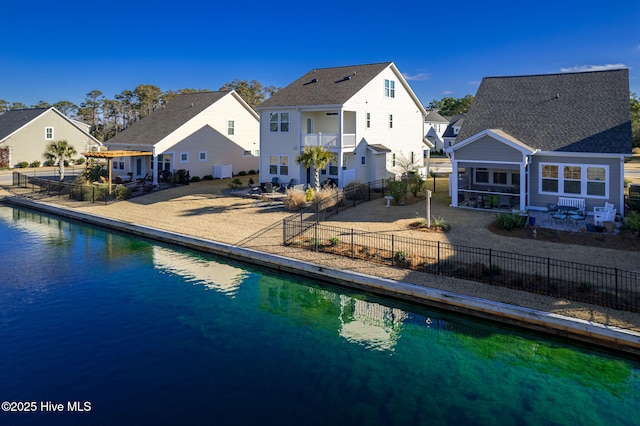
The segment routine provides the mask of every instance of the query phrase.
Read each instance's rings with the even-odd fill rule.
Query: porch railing
[[[310,146],[321,146],[327,149],[355,148],[356,144],[356,134],[343,134],[341,139],[340,134],[320,133],[311,133],[303,136],[302,143],[303,147]],[[339,142],[342,138],[342,144]]]

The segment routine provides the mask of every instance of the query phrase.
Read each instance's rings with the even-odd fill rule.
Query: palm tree
[[[65,161],[70,159],[77,154],[76,149],[65,140],[61,140],[57,141],[54,141],[47,144],[46,149],[43,155],[46,160],[52,162],[53,164],[58,163],[59,177],[60,182],[64,180],[64,165]]]
[[[328,163],[333,159],[333,154],[321,146],[315,146],[313,147],[307,146],[301,154],[296,157],[296,162],[306,168],[314,167],[314,188],[316,192],[320,190],[320,170],[325,168]]]

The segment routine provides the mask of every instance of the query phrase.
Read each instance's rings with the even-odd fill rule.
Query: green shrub
[[[246,176],[247,174],[247,172],[245,171],[239,171],[237,175],[240,176]]]
[[[368,187],[360,182],[355,181],[348,184],[344,189],[345,194],[347,199],[352,200],[359,200],[366,199],[368,194]]]
[[[389,194],[393,198],[396,203],[400,203],[406,196],[407,192],[407,184],[405,180],[401,180],[387,179],[387,187]]]
[[[400,262],[406,262],[408,257],[407,253],[403,250],[399,250],[395,252],[394,257],[395,261]]]
[[[512,213],[501,213],[496,215],[495,224],[500,228],[506,230],[512,230],[522,228],[525,226],[526,218],[527,217]]]
[[[315,238],[311,238],[308,240],[308,244],[313,248],[316,249],[320,247],[320,245],[321,245],[319,240]]]
[[[201,179],[206,180],[212,180],[215,178],[211,175],[206,175]]]
[[[334,247],[340,244],[341,242],[341,240],[340,239],[336,237],[333,237],[329,239],[329,242],[330,246]]]
[[[250,177],[248,181],[248,184],[251,186],[255,184],[255,183],[254,179]]]
[[[256,174],[256,171],[252,169],[248,171],[248,174],[253,175],[251,174]]]
[[[228,184],[229,187],[233,190],[240,188],[242,185],[242,181],[238,178],[233,178]]]
[[[191,182],[198,182],[200,181],[200,177],[196,176],[192,176],[194,177],[191,177]]]
[[[625,228],[637,234],[640,234],[640,212],[633,211],[624,219],[623,223]]]
[[[18,168],[27,168],[29,165],[30,164],[26,161],[21,161],[15,166]]]
[[[36,161],[33,162],[28,166],[33,168],[40,167],[41,163],[41,162],[36,160]]]
[[[433,217],[431,220],[431,227],[434,228],[438,228],[445,232],[449,231],[450,229],[450,225],[441,217]]]
[[[131,190],[130,190],[125,186],[121,184],[117,184],[113,190],[113,194],[116,200],[124,200],[128,198],[131,194]]]
[[[55,164],[53,160],[47,160],[43,162],[43,166],[48,167],[54,166]]]
[[[75,160],[74,161],[75,164],[77,165],[81,165],[85,163],[86,161],[84,157],[81,157]]]
[[[417,197],[418,194],[423,192],[425,187],[425,182],[418,174],[414,174],[408,178],[408,186],[409,190],[414,197]]]
[[[578,284],[578,290],[586,293],[591,291],[592,287],[592,283],[591,283],[587,281],[580,281]]]

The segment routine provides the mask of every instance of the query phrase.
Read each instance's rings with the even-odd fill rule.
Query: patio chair
[[[274,186],[271,182],[267,182],[263,184],[264,189],[263,192],[267,194],[275,192],[274,191]]]
[[[603,210],[600,212],[594,214],[594,222],[597,226],[601,226],[605,222],[610,222],[614,221],[616,214],[617,209],[613,209],[609,210]]]
[[[499,197],[498,208],[503,209],[511,209],[511,196],[509,195],[499,195]]]

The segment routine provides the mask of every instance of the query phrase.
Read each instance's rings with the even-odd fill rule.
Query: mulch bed
[[[627,230],[623,230],[616,234],[612,234],[592,232],[569,232],[537,227],[531,228],[529,227],[507,231],[498,227],[495,223],[491,223],[488,227],[489,231],[495,234],[507,237],[512,237],[531,240],[534,239],[558,243],[589,246],[619,250],[640,251],[640,238],[634,233]]]

